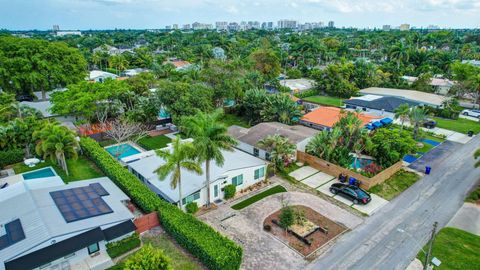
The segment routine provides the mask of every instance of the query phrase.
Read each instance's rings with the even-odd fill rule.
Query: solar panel
[[[95,183],[88,186],[69,189],[50,192],[50,194],[60,212],[67,223],[85,219],[114,212],[105,202],[101,197],[110,194],[99,183]]]
[[[17,219],[4,225],[5,230],[6,234],[0,237],[0,250],[1,250],[18,242],[26,238],[21,224],[20,219]]]

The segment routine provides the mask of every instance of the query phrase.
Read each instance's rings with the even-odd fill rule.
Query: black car
[[[436,122],[436,121],[429,119],[427,120],[423,123],[423,125],[424,127],[430,129],[436,128],[435,127],[437,123]]]
[[[364,190],[356,186],[340,183],[335,183],[331,185],[329,189],[333,194],[337,194],[342,196],[350,200],[355,204],[366,204],[371,201],[371,196]]]
[[[32,102],[34,99],[34,97],[30,95],[20,95],[16,97],[17,101],[21,102],[23,101],[27,101]]]

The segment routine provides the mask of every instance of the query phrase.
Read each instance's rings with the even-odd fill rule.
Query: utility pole
[[[428,265],[429,263],[432,250],[433,244],[435,238],[436,230],[438,223],[439,222],[434,222],[432,231],[430,241],[429,239],[429,244],[428,251],[426,254],[424,265],[424,268],[422,269],[426,270],[428,269]]]

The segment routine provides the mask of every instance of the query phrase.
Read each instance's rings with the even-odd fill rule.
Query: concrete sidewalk
[[[458,211],[452,219],[448,222],[447,226],[457,228],[480,236],[480,206],[472,203],[464,203],[462,207]]]
[[[469,142],[473,137],[469,137],[468,135],[461,133],[441,128],[436,127],[432,129],[428,129],[423,127],[421,127],[422,130],[435,133],[435,134],[445,136],[446,140],[456,142],[463,144],[465,144]],[[393,123],[401,125],[401,120],[397,119],[393,121],[395,122]],[[411,126],[410,123],[406,122],[405,121],[404,126]]]

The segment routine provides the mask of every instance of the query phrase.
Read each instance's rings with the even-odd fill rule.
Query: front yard
[[[339,107],[343,105],[343,99],[335,97],[327,96],[322,96],[318,95],[316,96],[312,96],[303,98],[301,99],[306,101],[322,105],[330,106],[334,106]]]
[[[472,131],[476,134],[480,132],[480,123],[478,122],[463,118],[459,118],[455,120],[447,119],[446,119],[435,117],[434,119],[437,123],[437,127],[462,133],[467,134],[467,132],[471,130]]]
[[[454,228],[447,227],[440,230],[435,239],[432,251],[432,257],[436,257],[442,262],[440,266],[434,269],[465,270],[472,270],[477,269],[480,265],[480,236],[478,236],[462,230]],[[417,254],[417,258],[424,262],[425,258],[425,254],[421,251]],[[425,246],[423,250],[427,251],[429,247]]]
[[[384,182],[373,187],[369,189],[369,193],[374,193],[387,200],[391,200],[397,196],[420,179],[419,175],[415,173],[406,171],[404,170],[400,170],[391,177]]]
[[[69,172],[69,176],[65,175],[67,174],[54,162],[53,164],[48,158],[45,162],[37,164],[35,167],[28,167],[22,162],[13,165],[13,168],[16,174],[18,174],[26,172],[40,169],[46,167],[52,166],[57,174],[61,177],[63,181],[67,183],[69,182],[88,179],[96,178],[104,176],[100,169],[88,159],[80,154],[77,160],[69,159],[67,160],[67,164]]]
[[[240,210],[264,198],[271,195],[278,193],[285,192],[287,191],[283,186],[279,185],[276,186],[271,188],[253,196],[238,203],[232,206],[232,208],[236,210]]]

